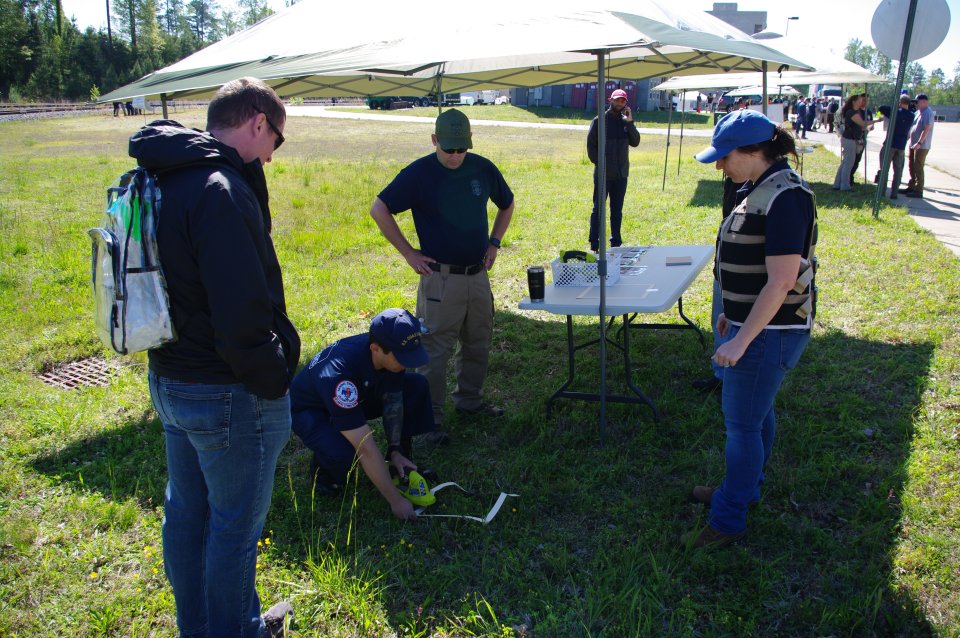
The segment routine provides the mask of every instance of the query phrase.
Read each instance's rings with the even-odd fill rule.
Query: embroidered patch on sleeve
[[[351,409],[356,407],[359,402],[359,394],[356,386],[352,381],[344,380],[337,385],[334,392],[333,400],[336,405],[345,409]]]

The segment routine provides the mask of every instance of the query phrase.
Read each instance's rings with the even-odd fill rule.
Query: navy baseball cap
[[[727,114],[719,120],[715,128],[710,146],[699,153],[695,155],[695,159],[703,163],[709,163],[721,159],[737,148],[767,141],[773,138],[776,125],[764,115],[756,111],[744,109]]]
[[[425,365],[429,359],[428,355],[422,344],[422,331],[420,321],[406,310],[398,308],[390,308],[380,313],[373,318],[370,327],[370,332],[376,339],[392,353],[400,364],[408,368],[415,368]]]

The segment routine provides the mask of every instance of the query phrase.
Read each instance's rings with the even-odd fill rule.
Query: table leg
[[[623,331],[623,351],[625,380],[629,388],[640,398],[642,402],[648,405],[652,410],[655,422],[659,422],[659,414],[656,406],[641,390],[638,386],[634,384],[632,376],[633,373],[630,356],[629,329]],[[623,319],[624,325],[627,325],[628,319],[627,315],[623,315]]]
[[[572,316],[567,314],[566,319],[567,335],[568,357],[568,377],[564,384],[548,399],[546,413],[547,417],[551,417],[552,404],[554,400],[564,395],[566,390],[574,380],[575,372],[575,352],[576,348],[574,342]]]
[[[567,315],[568,377],[561,387],[548,399],[546,412],[548,419],[551,415],[553,402],[560,398],[595,402],[600,400],[600,394],[568,390],[575,377],[575,351],[598,343],[600,339],[594,339],[578,345],[574,341],[572,316]],[[605,397],[608,402],[637,404],[644,404],[650,407],[653,412],[655,421],[659,421],[659,413],[654,403],[640,389],[632,380],[632,367],[629,352],[629,338],[625,337],[623,345],[609,338],[606,342],[621,351],[624,359],[624,368],[626,383],[630,390],[636,396],[609,394]],[[611,326],[616,317],[610,317]],[[627,322],[627,316],[623,315],[623,321]]]
[[[635,313],[629,317],[629,321],[624,315],[625,320],[624,324],[618,331],[618,339],[621,333],[629,327],[635,329],[680,329],[685,330],[690,329],[695,330],[702,347],[705,350],[707,346],[704,334],[695,323],[684,314],[682,304],[682,295],[678,300],[678,311],[680,318],[687,324],[663,323],[641,323],[633,324],[632,321],[640,313]]]

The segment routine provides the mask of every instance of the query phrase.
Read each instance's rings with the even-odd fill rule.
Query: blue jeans
[[[714,352],[724,343],[731,338],[729,331],[725,337],[721,337],[717,325],[719,315],[723,312],[722,293],[720,284],[718,280],[714,277],[712,296],[712,308],[711,325],[713,329],[713,336]],[[714,377],[722,382],[724,378],[724,369],[711,359],[711,363]]]
[[[293,413],[293,429],[306,446],[314,452],[317,465],[325,470],[333,482],[344,484],[356,456],[356,450],[343,434],[330,424],[330,414],[323,410],[309,409]],[[403,388],[403,416],[401,440],[407,440],[415,436],[436,430],[429,384],[423,375],[407,371],[404,375]],[[383,408],[380,400],[372,398],[363,404],[364,416],[368,421],[382,416]]]
[[[610,247],[616,247],[622,245],[621,227],[623,206],[629,178],[623,178],[606,180],[606,190],[610,202],[609,215],[610,227]],[[593,208],[590,220],[589,242],[591,246],[599,244],[599,210],[597,177],[595,172],[594,179]]]
[[[149,373],[151,397],[165,429],[168,476],[162,532],[165,570],[175,596],[178,628],[182,637],[259,637],[265,631],[255,585],[257,545],[271,501],[277,458],[290,437],[291,423],[289,397],[268,401],[250,393],[240,384],[229,385],[188,383],[156,376]]]
[[[787,371],[795,367],[810,339],[810,330],[785,330],[765,329],[754,339],[736,365],[725,369],[722,396],[722,403],[726,429],[725,459],[726,463],[726,476],[718,489],[714,491],[708,523],[715,529],[728,535],[745,531],[748,505],[760,500],[760,487],[764,479],[764,469],[771,455],[776,431],[774,400]],[[732,326],[728,334],[731,339],[739,332],[740,326]]]

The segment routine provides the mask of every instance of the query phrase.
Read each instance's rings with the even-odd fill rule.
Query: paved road
[[[935,124],[932,147],[927,159],[925,175],[925,199],[898,198],[897,204],[909,207],[909,214],[920,226],[930,231],[955,254],[960,256],[960,153],[956,149],[960,148],[960,123],[939,122]],[[288,116],[323,117],[341,119],[364,119],[412,122],[432,125],[432,118],[374,113],[332,111],[323,106],[287,106]],[[497,121],[474,119],[471,123],[477,126],[488,126],[562,129],[588,131],[588,125]],[[871,178],[876,169],[878,155],[883,139],[883,134],[874,133],[868,140],[866,163]],[[810,132],[809,141],[823,145],[839,156],[839,138],[835,134]],[[707,138],[712,136],[712,130],[686,129],[683,137]],[[651,135],[667,135],[667,129],[642,127],[640,132]],[[674,127],[670,134],[679,136],[679,127]],[[904,182],[908,174],[906,165],[904,169]]]

